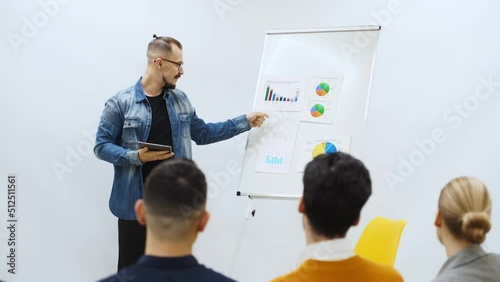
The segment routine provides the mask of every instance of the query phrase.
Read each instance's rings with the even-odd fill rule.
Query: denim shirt
[[[138,156],[138,146],[137,141],[146,141],[152,125],[152,110],[142,88],[141,78],[135,85],[118,93],[107,101],[100,120],[96,136],[94,151],[97,157],[114,165],[114,178],[109,203],[110,210],[119,219],[136,220],[134,209],[135,202],[143,196],[142,164]],[[171,124],[174,154],[175,158],[192,158],[191,139],[199,145],[208,144],[228,139],[250,129],[246,116],[242,115],[224,122],[214,123],[206,123],[196,115],[196,112],[184,92],[177,89],[165,89],[163,93]]]

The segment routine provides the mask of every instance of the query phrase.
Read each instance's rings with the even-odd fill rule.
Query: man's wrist
[[[129,150],[131,151],[127,152],[128,158],[131,164],[138,166],[142,166],[143,164],[139,157],[139,153],[138,150]]]

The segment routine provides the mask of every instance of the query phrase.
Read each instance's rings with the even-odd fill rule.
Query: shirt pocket
[[[190,138],[190,127],[191,129],[190,122],[190,118],[189,114],[178,114],[180,123],[180,132],[183,138]]]
[[[126,118],[124,121],[122,135],[122,139],[124,143],[125,144],[132,145],[137,144],[138,139],[137,138],[138,131],[140,124],[140,119],[135,117],[136,118]]]

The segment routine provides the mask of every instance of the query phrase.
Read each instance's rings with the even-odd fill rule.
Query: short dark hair
[[[192,160],[186,159],[177,159],[164,162],[154,168],[148,177],[144,186],[144,203],[147,214],[157,217],[167,217],[187,221],[201,214],[204,210],[206,205],[207,191],[207,185],[205,177],[203,173]]]
[[[172,44],[176,45],[180,49],[182,50],[182,44],[176,39],[171,37],[163,36],[156,36],[156,34],[153,34],[153,38],[148,45],[147,53],[148,57],[155,56],[159,53],[164,53],[168,54],[172,53]]]
[[[303,199],[305,207],[305,213],[315,233],[325,236],[330,239],[338,237],[345,237],[348,230],[355,222],[360,214],[362,208],[367,201],[371,194],[371,181],[368,169],[364,165],[361,161],[346,153],[338,152],[333,154],[327,154],[319,155],[310,162],[306,166],[303,178],[304,189],[303,194]]]

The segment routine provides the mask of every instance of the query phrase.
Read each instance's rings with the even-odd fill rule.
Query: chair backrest
[[[366,226],[355,248],[355,253],[362,257],[385,265],[394,266],[394,264],[402,232],[406,224],[406,220],[393,220],[382,217],[376,217]]]

